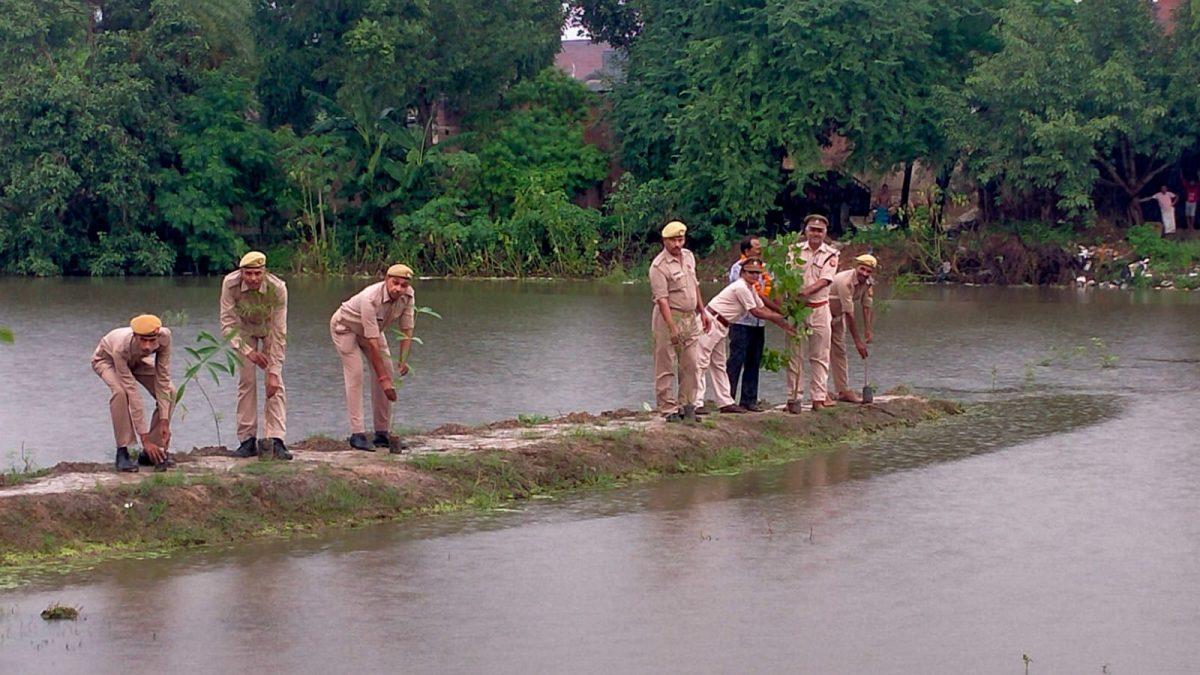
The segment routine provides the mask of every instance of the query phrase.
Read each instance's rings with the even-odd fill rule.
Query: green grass
[[[548,416],[537,414],[519,414],[517,417],[517,421],[524,426],[532,426],[546,423],[551,420]]]
[[[0,475],[0,485],[10,486],[23,484],[32,482],[42,477],[49,475],[51,471],[50,469],[22,469],[12,468]]]

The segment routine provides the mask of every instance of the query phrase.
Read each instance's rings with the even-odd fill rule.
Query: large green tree
[[[1129,221],[1142,220],[1136,197],[1158,187],[1184,151],[1197,143],[1196,82],[1180,75],[1197,70],[1186,54],[1194,54],[1194,27],[1184,21],[1171,36],[1155,20],[1148,0],[1112,0],[1080,3],[1064,0],[1049,3],[1016,0],[1002,11],[995,31],[1003,49],[981,60],[967,79],[959,104],[946,122],[958,144],[964,149],[968,168],[984,183],[999,186],[1000,199],[1037,205],[1043,218],[1091,214],[1097,193],[1116,193]]]
[[[619,25],[607,34],[623,33],[629,46],[628,79],[617,92],[616,119],[626,164],[640,176],[670,178],[696,217],[728,222],[757,222],[774,209],[781,190],[799,190],[815,174],[823,171],[820,152],[836,135],[852,143],[851,167],[885,168],[918,158],[946,159],[950,154],[936,120],[940,100],[933,92],[960,82],[974,52],[987,48],[986,32],[994,3],[988,0],[946,3],[929,0],[849,0],[832,4],[815,0],[725,0],[696,4],[639,0],[622,13],[583,6],[584,16],[616,16]],[[629,35],[629,9],[638,20],[637,30]],[[796,169],[784,171],[785,156]]]

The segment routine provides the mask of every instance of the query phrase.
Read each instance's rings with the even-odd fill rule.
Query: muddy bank
[[[241,460],[223,456],[217,447],[178,455],[178,470],[162,473],[117,474],[106,464],[63,463],[40,476],[0,488],[0,569],[14,570],[51,561],[97,561],[107,557],[183,547],[228,544],[254,538],[345,526],[464,507],[488,508],[512,500],[581,487],[604,487],[659,475],[725,469],[798,457],[854,435],[928,420],[959,411],[957,404],[907,397],[881,397],[874,405],[841,405],[823,412],[789,416],[780,412],[707,416],[698,426],[666,425],[660,418],[625,410],[596,416],[576,414],[553,420],[515,420],[474,428],[447,425],[425,435],[410,437],[414,450],[403,454],[353,452],[342,441],[318,437],[294,444],[295,461]]]

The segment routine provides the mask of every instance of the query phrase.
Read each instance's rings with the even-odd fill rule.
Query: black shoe
[[[286,447],[282,439],[277,438],[270,439],[273,451],[274,458],[280,460],[293,460],[293,455]]]
[[[176,466],[176,462],[169,455],[160,463],[154,465],[154,470],[157,472],[163,472]]]
[[[748,412],[756,413],[759,412],[763,412],[764,408],[760,406],[758,402],[751,402],[747,403],[741,403],[742,407]]]
[[[682,418],[685,423],[695,424],[697,422],[695,406],[689,405],[684,405],[682,413]]]
[[[683,420],[682,414],[677,411],[669,414],[664,417],[665,421],[668,423],[677,423]]]
[[[253,457],[258,455],[257,437],[251,436],[241,442],[237,450],[231,453],[231,457],[246,458]]]
[[[697,416],[709,415],[711,411],[707,408],[707,404],[696,406],[694,411]]]
[[[348,442],[353,449],[371,452],[375,451],[373,448],[368,442],[365,433],[355,433],[348,438]]]
[[[130,456],[126,447],[121,447],[116,450],[115,467],[118,472],[126,472],[133,473],[139,471],[139,467]]]
[[[144,449],[138,453],[136,461],[139,466],[150,467],[154,465],[148,454]]]
[[[401,454],[410,448],[411,444],[402,438],[397,437],[395,441],[394,445],[389,446],[389,450],[390,454]]]
[[[384,431],[375,431],[372,443],[375,447],[390,447],[390,440],[388,432]]]

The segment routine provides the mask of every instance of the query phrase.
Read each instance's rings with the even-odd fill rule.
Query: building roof
[[[561,48],[555,59],[555,66],[563,72],[584,83],[592,90],[610,90],[613,82],[621,77],[620,61],[621,57],[619,51],[605,42],[594,43],[589,39],[569,39],[561,41]]]

